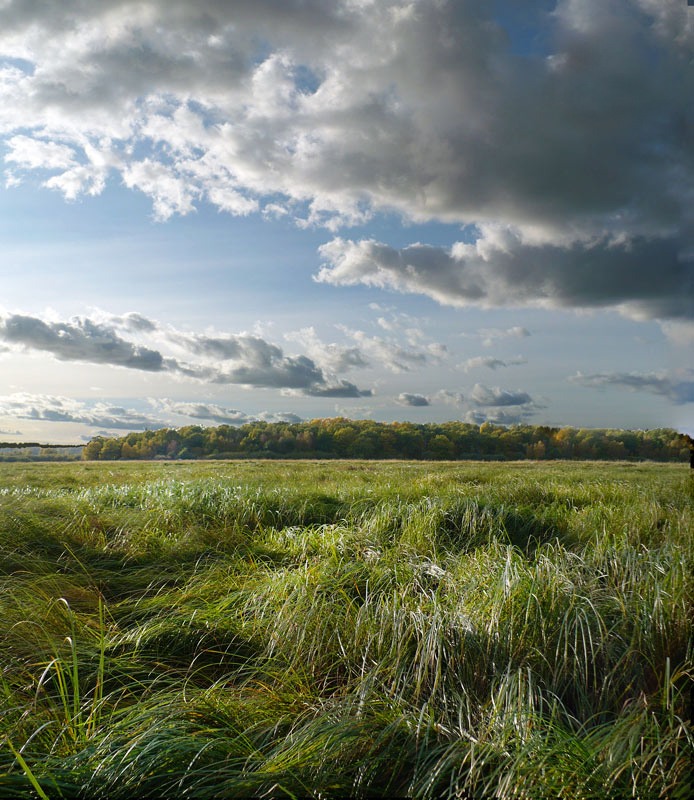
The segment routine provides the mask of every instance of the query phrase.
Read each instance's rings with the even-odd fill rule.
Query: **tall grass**
[[[192,798],[329,796],[664,798],[689,796],[693,736],[690,702],[694,676],[692,638],[694,493],[685,469],[677,465],[252,463],[231,464],[33,465],[21,477],[0,464],[0,796],[81,797],[183,796]]]

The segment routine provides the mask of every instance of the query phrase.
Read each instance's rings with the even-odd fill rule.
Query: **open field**
[[[694,483],[685,465],[578,463],[267,462],[0,464],[0,796],[112,798],[154,797],[339,796],[645,798],[689,796],[693,735],[691,722]]]

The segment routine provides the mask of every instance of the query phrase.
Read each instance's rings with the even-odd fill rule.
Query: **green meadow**
[[[0,797],[97,798],[174,797],[661,798],[689,797],[693,738],[690,704],[694,674],[692,633],[694,482],[685,464],[566,462],[113,462],[0,465]]]

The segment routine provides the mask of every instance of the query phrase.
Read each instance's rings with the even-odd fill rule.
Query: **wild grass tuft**
[[[694,676],[692,627],[694,495],[680,465],[336,463],[243,462],[236,464],[36,464],[18,480],[7,464],[0,471],[0,796],[128,798],[133,796],[236,797],[318,797],[675,798],[688,796],[693,744],[690,701]]]

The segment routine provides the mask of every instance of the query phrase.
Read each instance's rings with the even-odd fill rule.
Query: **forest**
[[[338,417],[298,423],[270,423],[258,421],[238,427],[223,425],[216,427],[190,426],[132,433],[116,438],[96,437],[85,446],[81,456],[85,460],[271,458],[421,459],[428,460],[508,460],[531,459],[686,461],[689,456],[690,438],[672,429],[634,430],[561,428],[526,425],[501,426],[486,422],[480,425],[455,421],[438,424],[417,424],[409,422],[381,423],[369,420],[354,420]]]

